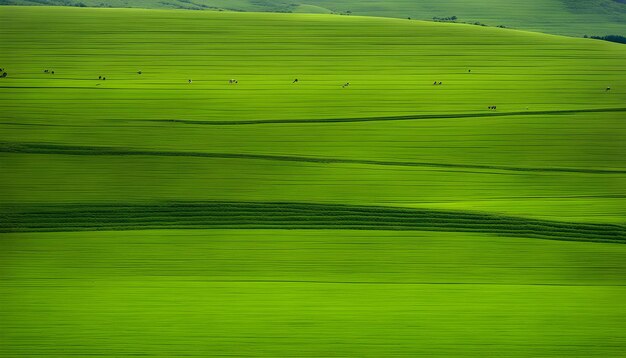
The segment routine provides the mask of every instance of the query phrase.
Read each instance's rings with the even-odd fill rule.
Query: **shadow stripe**
[[[27,232],[164,229],[326,229],[420,231],[476,232],[511,236],[558,240],[626,243],[626,227],[614,224],[594,224],[562,222],[470,212],[371,206],[286,202],[206,202],[164,202],[153,204],[20,204],[1,207],[0,212],[0,232]]]
[[[371,117],[339,118],[305,119],[278,119],[256,120],[205,121],[178,119],[150,120],[137,120],[139,121],[162,122],[167,122],[200,125],[250,125],[273,124],[299,124],[332,123],[366,122],[379,121],[399,121],[416,120],[439,119],[471,118],[492,117],[528,116],[545,115],[559,115],[585,113],[626,112],[626,108],[601,108],[597,109],[564,110],[544,111],[527,111],[505,112],[470,113],[448,114],[429,114],[417,115],[395,116]]]
[[[22,143],[0,142],[0,152],[11,153],[98,156],[146,156],[211,158],[230,159],[265,160],[330,164],[353,164],[383,166],[422,167],[453,169],[466,169],[493,170],[515,172],[575,173],[594,174],[626,174],[626,169],[605,169],[583,168],[551,167],[519,167],[495,165],[485,165],[404,161],[387,161],[360,159],[297,156],[291,155],[276,155],[233,153],[173,151],[156,151],[110,147],[64,145],[37,143]]]

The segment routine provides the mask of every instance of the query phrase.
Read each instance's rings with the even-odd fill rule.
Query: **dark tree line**
[[[456,21],[458,19],[457,16],[453,16],[449,17],[433,17],[433,21]]]
[[[584,38],[588,38],[601,40],[613,42],[618,43],[626,44],[626,37],[624,36],[616,35],[596,36],[591,35],[593,36],[584,35]]]

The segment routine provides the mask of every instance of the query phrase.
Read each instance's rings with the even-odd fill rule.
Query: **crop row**
[[[257,202],[179,202],[144,205],[111,205],[107,204],[79,205],[24,205],[5,207],[0,215],[0,232],[107,230],[169,229],[252,228],[292,229],[352,229],[375,230],[410,230],[480,232],[504,235],[566,240],[612,242],[626,243],[626,228],[620,225],[608,225],[562,222],[467,212],[368,206],[337,205],[305,203]]]

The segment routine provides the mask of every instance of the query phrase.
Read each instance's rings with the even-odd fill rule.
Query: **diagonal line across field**
[[[283,155],[251,154],[243,153],[198,152],[184,151],[157,151],[138,149],[92,146],[61,145],[37,143],[20,143],[0,142],[0,153],[48,154],[55,155],[100,156],[146,156],[169,157],[189,157],[229,159],[264,160],[329,164],[351,164],[385,166],[420,167],[444,168],[449,169],[470,169],[508,171],[513,172],[562,173],[603,174],[621,175],[626,174],[626,169],[569,168],[565,167],[520,167],[496,165],[488,165],[407,161],[388,161],[361,159]]]
[[[254,120],[203,121],[199,120],[170,119],[152,120],[148,121],[161,122],[169,122],[200,125],[243,125],[266,124],[285,124],[330,123],[363,122],[388,121],[423,120],[432,119],[478,118],[487,117],[500,117],[523,116],[548,115],[560,115],[586,113],[626,112],[626,108],[600,108],[596,109],[558,110],[536,111],[498,112],[480,113],[435,114],[427,114],[396,116],[372,117],[338,118],[304,119],[276,119]]]
[[[620,225],[608,225],[563,222],[457,211],[370,206],[285,202],[204,202],[168,202],[140,205],[125,204],[21,205],[4,207],[0,222],[0,232],[37,232],[101,230],[185,229],[329,229],[372,230],[408,230],[491,233],[499,235],[562,240],[626,243],[626,228]]]

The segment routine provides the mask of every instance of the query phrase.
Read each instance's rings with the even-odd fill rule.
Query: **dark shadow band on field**
[[[488,233],[506,236],[575,241],[588,241],[626,244],[626,227],[614,224],[572,223],[459,211],[450,211],[393,207],[287,202],[222,202],[204,201],[200,202],[165,202],[154,204],[18,204],[11,206],[3,206],[0,210],[0,232],[43,232],[162,229],[303,229],[431,231]]]
[[[336,123],[363,122],[388,121],[426,120],[431,119],[452,119],[471,118],[494,117],[526,116],[547,115],[560,115],[588,113],[626,112],[626,108],[600,108],[596,109],[562,110],[530,111],[504,112],[461,113],[455,114],[428,114],[397,116],[369,117],[339,118],[303,119],[278,119],[256,120],[239,120],[217,121],[186,120],[182,119],[142,120],[140,121],[160,122],[168,122],[199,125],[217,125],[221,126],[232,125],[251,125],[274,124],[303,124]]]
[[[390,161],[359,159],[281,155],[250,154],[242,153],[199,152],[183,151],[156,151],[136,149],[109,147],[64,145],[37,143],[0,142],[0,153],[46,154],[55,155],[100,156],[144,156],[209,158],[228,159],[263,160],[328,164],[349,164],[383,166],[418,167],[444,168],[458,170],[463,169],[486,170],[493,170],[509,172],[562,173],[607,174],[614,174],[621,175],[626,174],[626,169],[569,168],[565,167],[519,167],[496,165],[490,165],[402,161]]]

